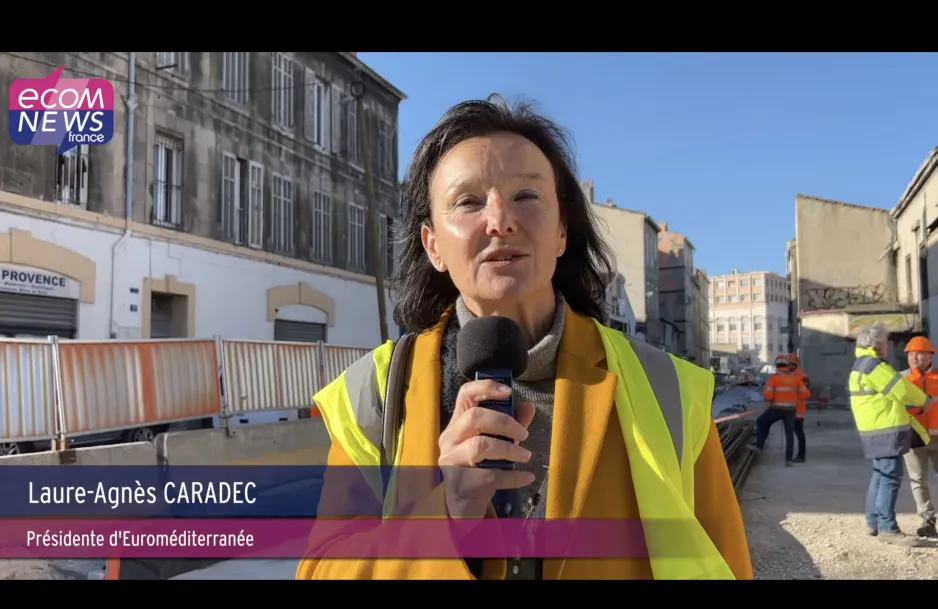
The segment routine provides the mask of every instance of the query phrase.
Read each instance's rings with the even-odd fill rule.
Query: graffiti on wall
[[[806,297],[805,310],[819,310],[845,308],[851,305],[874,304],[881,302],[886,294],[886,286],[882,283],[848,287],[809,288],[805,290]]]
[[[913,331],[917,325],[917,315],[907,315],[899,313],[897,314],[889,314],[853,315],[849,316],[848,329],[848,335],[854,339],[863,328],[879,323],[884,323],[891,332],[906,332]]]

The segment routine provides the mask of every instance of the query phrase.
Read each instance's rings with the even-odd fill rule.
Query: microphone
[[[463,326],[457,336],[456,361],[459,371],[467,378],[476,380],[490,379],[509,387],[513,387],[513,379],[523,374],[527,366],[527,351],[522,330],[513,320],[503,317],[489,316],[473,318]],[[499,411],[513,418],[515,417],[514,392],[507,399],[481,401],[479,406]],[[483,468],[514,469],[515,463],[508,460],[484,460],[477,465]],[[510,442],[514,441],[509,438],[498,436],[489,436]]]

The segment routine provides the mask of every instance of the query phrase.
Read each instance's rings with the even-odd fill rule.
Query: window
[[[724,303],[725,301],[725,297],[723,296],[717,296],[716,298],[716,302],[719,303]]]
[[[757,287],[762,285],[762,279],[760,278],[756,278],[752,280],[752,285]]]
[[[249,100],[249,74],[250,52],[223,52],[222,86],[226,99],[232,102],[243,105],[247,104]]]
[[[333,102],[333,151],[339,153],[351,163],[361,167],[363,162],[362,157],[363,153],[357,118],[357,100],[341,90],[338,86],[333,86],[332,96]]]
[[[183,224],[182,201],[183,149],[181,142],[173,138],[157,134],[155,143],[153,165],[154,177],[152,193],[153,201],[151,212],[151,222],[155,225],[170,227],[179,227]]]
[[[716,288],[721,289],[725,288],[724,287],[724,281],[720,280],[716,282]]]
[[[749,300],[749,295],[744,293],[742,294],[740,294],[740,300],[744,302]]]
[[[57,203],[76,206],[86,208],[88,200],[89,144],[81,144],[57,156],[57,164],[55,198]]]
[[[314,192],[312,199],[312,221],[311,258],[315,261],[329,264],[333,264],[333,237],[334,233],[333,224],[333,202],[330,196],[322,192]]]
[[[658,289],[654,282],[646,280],[645,287],[645,300],[646,316],[653,317],[657,317],[658,309]]]
[[[770,342],[769,342],[767,346],[767,353],[771,355],[772,354],[775,352],[774,343]]]
[[[349,204],[348,209],[348,269],[353,271],[366,272],[365,251],[365,208],[360,206]]]
[[[222,230],[225,238],[233,243],[258,248],[263,247],[263,178],[264,168],[260,164],[241,159],[229,153],[224,153],[222,164]]]
[[[384,119],[378,119],[377,167],[376,171],[379,176],[392,180],[395,178],[394,157],[394,132],[392,124],[388,121]]]
[[[386,278],[391,275],[394,265],[394,261],[395,247],[393,231],[393,219],[383,214],[380,217],[380,229],[379,242],[385,244],[385,254],[383,263]]]
[[[740,287],[748,287],[749,285],[749,280],[747,279],[740,279],[739,283]]]
[[[735,295],[730,295],[729,298],[729,302],[734,303],[732,302],[737,302],[737,296]]]
[[[752,301],[757,301],[762,300],[762,296],[761,292],[753,292],[752,297]]]
[[[750,331],[750,320],[748,317],[745,317],[741,318],[741,326],[742,332],[747,333]]]
[[[754,331],[761,331],[763,328],[763,317],[761,316],[756,316],[753,321],[754,323],[753,322]]]
[[[286,129],[293,129],[294,123],[293,91],[294,69],[294,62],[283,53],[273,52],[271,56],[271,94],[271,121],[276,125]]]
[[[189,74],[189,52],[157,52],[157,69],[163,72],[171,72],[180,76],[185,76]]]
[[[305,108],[304,122],[305,126],[305,137],[319,147],[323,149],[328,149],[331,142],[332,112],[331,94],[332,89],[319,80],[312,70],[306,69]]]
[[[280,174],[273,173],[271,182],[272,206],[271,210],[272,232],[271,236],[273,249],[277,252],[292,255],[294,251],[294,190],[292,180]]]
[[[734,280],[732,280],[727,282],[727,288],[735,288],[736,286],[736,281]]]
[[[905,277],[907,302],[912,302],[913,298],[912,266],[911,259],[911,255],[905,255]]]

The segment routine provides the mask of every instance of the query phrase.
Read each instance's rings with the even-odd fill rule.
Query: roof
[[[902,213],[908,206],[938,167],[938,147],[934,147],[930,152],[915,174],[896,204],[890,212],[892,216],[896,217]]]
[[[607,203],[592,202],[592,204],[598,207],[606,209],[611,209],[615,210],[643,216],[645,220],[645,222],[652,226],[657,232],[661,232],[660,226],[647,213],[622,207],[615,205],[611,205]]]
[[[397,97],[402,101],[407,99],[407,95],[400,90],[362,61],[354,54],[348,52],[339,52],[338,54],[347,61],[351,63],[354,67],[360,69],[372,79],[385,88],[391,93]]]
[[[842,206],[852,208],[888,213],[887,209],[881,207],[864,205],[823,198],[799,193],[800,194],[796,194],[796,199],[800,198],[822,203]]]

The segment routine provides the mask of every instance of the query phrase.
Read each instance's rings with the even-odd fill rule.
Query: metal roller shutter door
[[[150,338],[155,339],[165,339],[172,338],[172,312],[170,307],[166,306],[156,306],[158,301],[154,300],[151,310],[150,331]]]
[[[285,321],[287,320],[275,320],[274,333],[274,341],[301,342],[314,342],[325,341],[326,328],[325,324],[316,323]]]
[[[77,332],[77,318],[78,300],[12,293],[0,292],[0,333],[9,334],[55,335],[64,338],[73,338]]]

